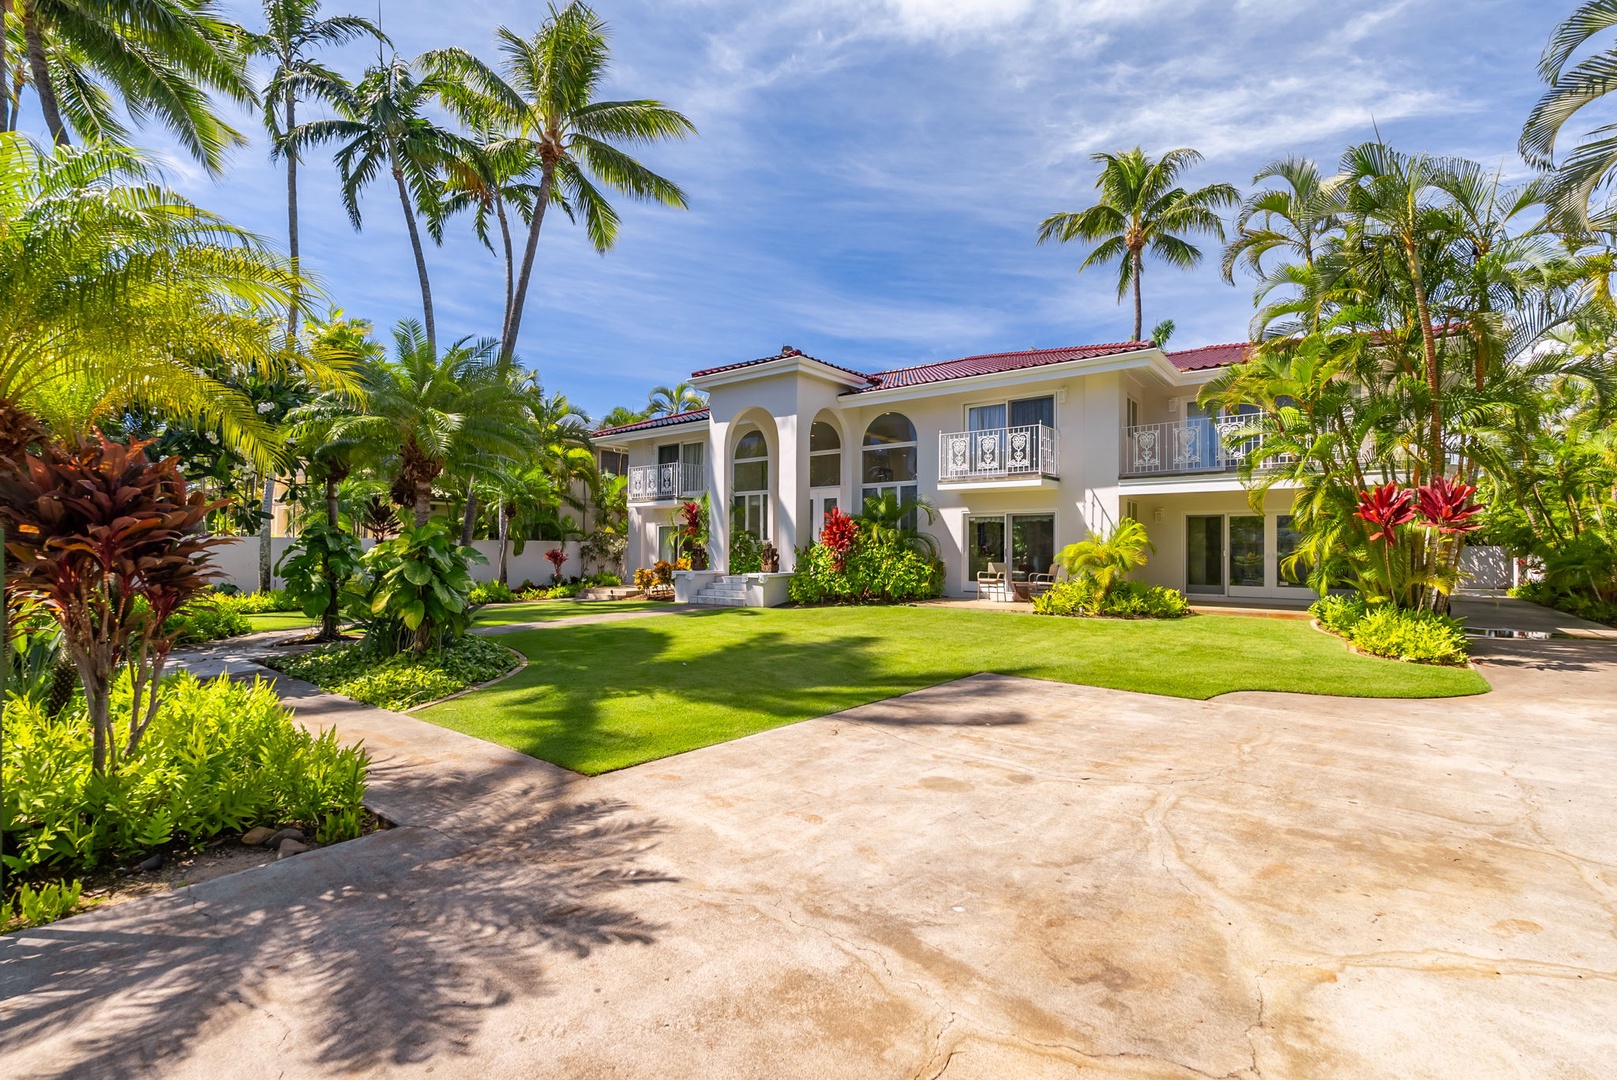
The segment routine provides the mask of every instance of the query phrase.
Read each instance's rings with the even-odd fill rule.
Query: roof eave
[[[911,385],[846,392],[843,397],[850,400],[888,402],[911,400],[940,393],[994,386],[1011,386],[1037,382],[1053,378],[1081,374],[1091,374],[1149,366],[1160,371],[1159,364],[1173,369],[1159,349],[1152,347],[1074,359],[1030,367],[958,377]]]
[[[869,378],[814,358],[802,355],[794,355],[772,358],[759,363],[752,363],[704,374],[693,373],[688,380],[691,385],[703,390],[783,374],[802,374],[851,387],[868,386]]]

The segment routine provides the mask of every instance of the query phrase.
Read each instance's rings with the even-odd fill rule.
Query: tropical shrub
[[[594,587],[620,587],[623,583],[621,576],[614,572],[604,571],[590,575],[586,580],[587,585]]]
[[[218,596],[203,596],[192,600],[166,620],[164,632],[176,644],[196,644],[238,636],[252,632],[252,622],[229,603],[220,603]]]
[[[567,557],[565,551],[560,548],[554,548],[545,552],[544,557],[553,566],[552,577],[552,583],[559,583],[562,579],[562,570]]]
[[[1549,582],[1530,582],[1509,591],[1511,596],[1558,610],[1578,617],[1617,627],[1617,601],[1602,600],[1585,592],[1571,591],[1558,588]]]
[[[497,581],[476,584],[468,593],[468,602],[473,605],[480,605],[492,603],[507,603],[512,602],[517,598],[516,593],[505,584]]]
[[[740,524],[732,524],[728,558],[728,573],[734,575],[757,573],[762,570],[763,548],[762,542],[752,533]]]
[[[210,598],[222,608],[245,615],[299,611],[302,607],[287,588],[266,591],[243,593],[221,589],[214,592]]]
[[[339,746],[334,730],[317,738],[293,722],[269,683],[244,684],[222,677],[204,683],[185,672],[168,679],[157,712],[137,750],[124,756],[116,772],[102,773],[93,770],[93,729],[81,697],[55,717],[33,700],[12,696],[0,720],[7,752],[0,766],[0,828],[5,838],[4,858],[7,868],[25,879],[46,872],[82,872],[174,843],[194,844],[218,834],[263,825],[296,824],[325,841],[358,835],[368,758],[362,749]],[[130,708],[131,683],[126,674],[112,688],[116,708]]]
[[[935,598],[943,593],[944,565],[913,546],[897,530],[884,530],[861,521],[854,542],[843,552],[820,542],[799,550],[795,571],[788,585],[788,596],[796,604],[892,602]]]
[[[1428,611],[1382,607],[1372,609],[1354,624],[1348,638],[1356,648],[1375,655],[1411,662],[1446,664],[1465,663],[1469,654],[1469,644],[1463,632],[1463,625],[1459,620]]]
[[[407,647],[420,654],[463,635],[470,623],[469,596],[474,584],[467,568],[470,561],[486,562],[473,548],[457,545],[442,521],[432,521],[425,525],[403,529],[398,537],[376,545],[364,556],[364,567],[372,577],[370,588],[353,610],[366,624],[366,639],[383,652],[394,652]]]
[[[1361,596],[1332,594],[1317,601],[1309,607],[1309,611],[1326,631],[1346,637],[1369,610],[1369,605]]]
[[[468,635],[424,654],[401,653],[383,657],[364,643],[331,645],[299,656],[275,658],[275,665],[282,671],[331,691],[382,708],[402,710],[443,698],[511,671],[520,661],[512,652],[487,639]]]
[[[550,587],[546,595],[550,599],[567,599],[575,597],[584,589],[583,584],[576,582],[567,582]]]
[[[174,641],[168,618],[208,587],[213,549],[228,541],[199,535],[203,520],[218,506],[199,491],[189,492],[174,457],[151,463],[140,441],[125,446],[100,437],[71,445],[47,441],[40,456],[24,455],[20,470],[0,474],[0,513],[9,524],[6,549],[13,561],[9,582],[50,608],[61,626],[63,648],[78,669],[93,737],[92,768],[105,773],[119,753],[132,757],[159,707],[162,670]],[[110,691],[121,665],[133,675],[124,733],[115,739]]]
[[[1129,581],[1114,582],[1109,588],[1104,588],[1099,578],[1091,575],[1056,583],[1048,592],[1034,598],[1034,612],[1043,615],[1156,619],[1179,618],[1191,614],[1187,598],[1177,590]]]
[[[25,882],[20,885],[12,902],[0,898],[0,933],[15,928],[24,928],[43,925],[75,913],[81,907],[82,881],[76,880],[42,883],[37,888]]]
[[[1143,524],[1125,516],[1105,537],[1092,537],[1066,547],[1057,555],[1057,561],[1074,581],[1084,579],[1093,581],[1097,603],[1102,603],[1122,576],[1145,565],[1155,549]]]
[[[316,519],[307,525],[295,544],[285,551],[276,569],[288,584],[285,591],[304,615],[322,619],[318,640],[335,640],[339,635],[339,621],[347,588],[364,566],[360,542],[350,534],[322,519]]]

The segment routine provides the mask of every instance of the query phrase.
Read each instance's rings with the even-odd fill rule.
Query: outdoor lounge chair
[[[985,571],[977,572],[977,595],[979,600],[991,600],[1003,602],[1010,599],[1005,568],[1001,563],[989,562]]]

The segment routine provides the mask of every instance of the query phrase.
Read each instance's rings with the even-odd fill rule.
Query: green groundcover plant
[[[203,643],[243,635],[252,631],[252,624],[245,614],[211,595],[191,601],[166,620],[165,631],[174,635],[174,643],[181,645]]]
[[[481,637],[467,636],[423,654],[406,652],[383,656],[364,643],[333,645],[299,656],[276,659],[279,670],[338,694],[386,709],[401,710],[434,701],[506,674],[522,661],[506,648]]]
[[[468,603],[472,605],[482,605],[492,603],[508,603],[516,600],[516,594],[507,584],[497,581],[478,583],[470,591],[468,595]]]
[[[1369,605],[1359,597],[1327,596],[1310,607],[1310,612],[1326,630],[1345,638],[1358,649],[1374,655],[1409,662],[1439,664],[1464,664],[1469,658],[1469,642],[1464,633],[1462,621],[1426,610],[1396,609],[1382,605]]]
[[[242,684],[223,677],[204,682],[186,673],[168,678],[158,711],[137,751],[121,759],[118,771],[97,774],[91,770],[92,731],[81,696],[54,717],[38,701],[12,696],[0,720],[7,749],[0,775],[0,825],[5,841],[3,859],[18,892],[5,898],[5,918],[70,912],[73,876],[175,844],[194,845],[216,835],[263,825],[298,825],[321,843],[353,838],[363,830],[362,805],[369,758],[361,748],[340,746],[333,731],[317,737],[294,723],[269,684]],[[126,707],[130,687],[126,676],[112,690],[117,707]],[[64,892],[48,889],[58,879]]]
[[[1059,582],[1046,593],[1034,599],[1034,612],[1044,615],[1127,618],[1179,618],[1190,614],[1189,604],[1184,595],[1173,589],[1128,581],[1114,582],[1108,589],[1097,577],[1087,576],[1074,580]]]

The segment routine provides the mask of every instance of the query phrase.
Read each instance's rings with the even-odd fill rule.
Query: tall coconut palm
[[[7,6],[22,30],[28,83],[37,99],[44,124],[55,142],[63,146],[70,141],[68,127],[91,115],[65,107],[58,89],[69,83],[70,97],[84,101],[88,85],[104,83],[136,119],[155,118],[210,172],[219,172],[226,149],[246,141],[215,112],[207,92],[216,91],[242,104],[253,100],[238,28],[222,18],[212,0],[105,0],[88,4],[72,0],[12,0]]]
[[[1133,340],[1140,341],[1143,330],[1141,281],[1146,250],[1169,265],[1187,269],[1199,264],[1203,254],[1184,237],[1200,233],[1224,240],[1224,229],[1217,210],[1239,204],[1239,192],[1229,183],[1215,183],[1191,191],[1179,186],[1180,177],[1203,156],[1189,147],[1171,150],[1154,159],[1138,147],[1119,153],[1095,153],[1090,159],[1103,167],[1095,186],[1101,194],[1096,204],[1082,211],[1053,214],[1039,225],[1038,243],[1081,241],[1096,244],[1079,268],[1119,263],[1117,295],[1120,302],[1132,287],[1134,305]]]
[[[1555,166],[1556,150],[1563,127],[1582,109],[1617,88],[1617,47],[1610,45],[1572,65],[1572,57],[1591,40],[1617,26],[1617,5],[1608,0],[1587,0],[1554,29],[1540,59],[1539,76],[1549,87],[1528,115],[1518,147],[1529,163],[1547,170]],[[1617,129],[1607,124],[1594,129],[1563,160],[1557,174],[1557,206],[1585,225],[1589,220],[1589,203],[1593,194],[1617,169]]]
[[[650,391],[646,409],[646,415],[653,416],[673,415],[706,407],[708,397],[688,382],[682,381],[673,386],[656,386]]]
[[[255,238],[150,181],[133,151],[105,146],[42,150],[19,134],[0,134],[0,312],[0,457],[16,453],[47,428],[62,434],[85,430],[128,404],[148,405],[174,417],[219,426],[225,438],[262,466],[275,463],[279,440],[241,391],[208,373],[223,368],[271,381],[295,369],[321,387],[352,383],[340,359],[285,350],[279,330],[287,308],[306,294],[284,261]]]
[[[635,144],[683,138],[696,132],[688,118],[652,99],[597,101],[610,59],[607,26],[587,5],[575,2],[559,9],[551,5],[546,19],[533,36],[525,38],[503,26],[496,32],[504,61],[499,71],[462,49],[444,49],[423,54],[422,63],[443,76],[440,83],[445,103],[469,125],[504,133],[507,141],[527,146],[538,161],[537,196],[515,276],[515,286],[502,334],[501,357],[509,361],[515,352],[541,230],[549,204],[555,200],[570,216],[581,218],[591,243],[603,254],[614,244],[620,219],[595,180],[635,199],[685,209],[684,191],[623,151],[613,142]]]
[[[433,482],[452,464],[483,453],[513,460],[523,451],[528,423],[513,377],[514,368],[497,360],[498,341],[461,339],[440,354],[428,343],[421,324],[408,320],[396,328],[394,359],[369,365],[364,380],[365,404],[348,417],[334,417],[327,431],[332,439],[354,440],[373,457],[390,457],[397,467],[393,489],[395,502],[411,510],[417,527],[430,519]]]
[[[329,83],[325,88],[338,117],[305,122],[290,130],[282,141],[282,153],[294,154],[311,145],[340,141],[336,156],[344,204],[355,229],[361,228],[360,193],[385,169],[392,175],[409,235],[421,290],[426,346],[436,354],[437,340],[430,282],[417,220],[418,211],[433,205],[438,197],[438,177],[442,163],[473,149],[469,141],[441,127],[424,114],[425,106],[446,87],[438,76],[418,77],[411,65],[397,57],[369,69],[356,87],[348,89]],[[287,80],[294,89],[315,86],[315,79],[301,77]]]

